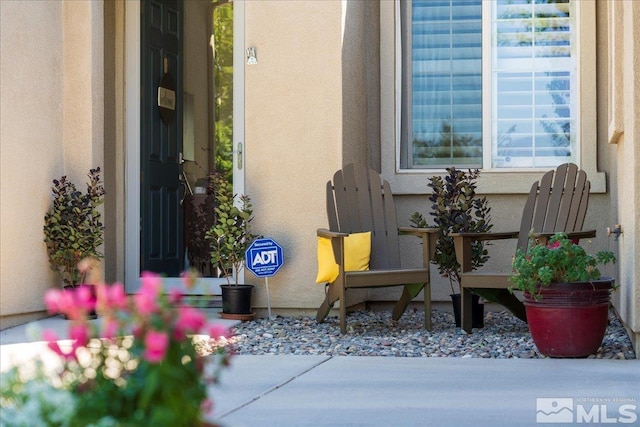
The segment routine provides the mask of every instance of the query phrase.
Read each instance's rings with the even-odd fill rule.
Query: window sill
[[[510,171],[481,171],[478,181],[478,186],[477,190],[479,194],[528,194],[533,183],[541,178],[547,170],[539,171],[524,171],[520,172]],[[424,170],[416,171],[385,171],[383,165],[382,176],[389,181],[393,194],[430,194],[431,190],[428,186],[430,177],[436,175],[444,176],[445,172],[440,170],[428,171]],[[606,193],[607,189],[606,182],[606,176],[605,172],[591,171],[585,168],[587,176],[591,183],[591,194]]]

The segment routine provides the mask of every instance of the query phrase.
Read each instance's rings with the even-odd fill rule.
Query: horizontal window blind
[[[481,166],[482,152],[482,17],[481,0],[414,0],[411,4],[411,31],[404,40],[411,46],[411,99],[410,104],[411,126],[410,141],[405,142],[408,146],[406,163],[410,168],[423,167],[441,168],[449,165]]]
[[[492,115],[493,167],[552,167],[572,159],[574,148],[572,144],[572,127],[575,111],[571,94],[572,87],[575,83],[575,67],[572,55],[571,12],[569,0],[519,0],[497,0],[492,12],[492,44],[493,52],[492,65],[493,109]]]

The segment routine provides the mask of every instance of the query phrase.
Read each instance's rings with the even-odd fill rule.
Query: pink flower
[[[183,306],[178,308],[178,318],[176,322],[176,328],[181,330],[187,333],[192,333],[197,332],[204,326],[206,322],[206,318],[204,314],[199,310],[189,306]]]
[[[217,339],[223,337],[228,337],[228,333],[229,333],[228,329],[223,325],[219,323],[214,323],[209,326],[209,330],[208,333],[211,339]]]
[[[178,305],[182,300],[183,299],[183,295],[180,290],[179,290],[175,288],[169,291],[169,302],[174,305]]]
[[[119,325],[115,318],[105,317],[103,321],[103,325],[102,334],[104,338],[109,339],[114,338],[117,334],[119,329]]]
[[[51,330],[45,330],[43,333],[43,338],[47,343],[48,348],[58,355],[62,357],[66,360],[71,360],[75,358],[75,349],[68,353],[65,353],[60,347],[57,341],[58,339],[57,335]]]
[[[71,292],[55,289],[48,289],[45,295],[45,305],[47,306],[48,312],[52,314],[61,313],[66,313],[73,308],[74,304],[73,299]]]
[[[557,241],[554,242],[547,245],[547,248],[551,249],[551,250],[559,248],[561,244],[561,242]]]
[[[87,324],[74,324],[69,327],[70,338],[76,341],[74,344],[74,347],[79,346],[84,346],[88,343],[89,339],[89,332]]]
[[[106,311],[116,309],[125,309],[127,306],[127,301],[126,294],[124,290],[124,286],[120,283],[116,283],[110,286],[102,284],[100,285],[96,285],[97,303],[97,309],[100,311]]]
[[[162,288],[162,278],[158,274],[151,272],[146,271],[141,274],[141,278],[142,292],[147,293],[151,295],[159,295]]]
[[[208,398],[204,398],[206,399],[201,403],[201,409],[202,413],[207,414],[211,414],[213,410],[214,405],[212,400]]]
[[[139,313],[144,316],[151,314],[157,311],[159,307],[158,308],[157,300],[162,289],[162,284],[160,276],[154,273],[146,272],[142,272],[142,285],[140,291],[134,297],[134,302]]]
[[[96,301],[94,295],[94,289],[88,285],[78,287],[73,290],[73,294],[74,306],[79,308],[86,313],[95,310]]]
[[[160,363],[164,358],[169,342],[169,336],[164,332],[149,330],[145,337],[145,351],[143,357],[151,363]]]
[[[143,325],[141,324],[134,323],[132,326],[132,332],[133,336],[137,339],[139,339],[141,338],[144,331],[143,329]]]

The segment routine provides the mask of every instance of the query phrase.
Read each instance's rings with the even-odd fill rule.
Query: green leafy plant
[[[63,282],[63,287],[73,287],[81,283],[82,277],[77,267],[79,261],[87,257],[99,259],[103,258],[103,254],[98,251],[98,247],[104,243],[103,236],[104,227],[101,221],[101,214],[98,208],[104,201],[105,192],[100,175],[101,171],[99,167],[90,170],[88,175],[89,179],[85,193],[80,192],[72,182],[68,181],[65,175],[58,180],[54,178],[52,187],[53,203],[51,210],[44,215],[44,235],[51,268],[59,274]]]
[[[253,210],[251,201],[249,196],[245,195],[236,196],[233,192],[233,184],[220,173],[213,173],[210,178],[210,182],[216,203],[215,212],[216,216],[215,223],[207,232],[205,237],[210,241],[211,262],[221,270],[223,276],[227,278],[227,282],[231,285],[231,277],[235,278],[233,283],[238,284],[238,275],[245,266],[245,255],[246,251],[253,241],[260,237],[251,232],[251,222],[253,218]],[[238,198],[238,205],[235,204]]]
[[[430,214],[439,230],[433,262],[438,265],[439,273],[448,279],[453,293],[459,292],[461,266],[457,261],[452,233],[471,232],[489,232],[492,227],[490,215],[490,211],[486,197],[479,197],[476,193],[477,181],[479,170],[462,171],[452,167],[446,169],[447,173],[444,177],[438,176],[432,176],[428,185],[433,191],[429,199],[432,203]],[[475,269],[485,264],[489,257],[482,241],[476,241],[472,247],[472,268]],[[421,213],[415,211],[410,220],[413,227],[422,228],[430,227]],[[454,283],[458,285],[458,292],[454,288]]]
[[[513,264],[513,273],[509,279],[513,284],[511,290],[518,289],[539,297],[540,286],[548,286],[552,283],[588,282],[592,280],[600,279],[601,274],[597,266],[616,262],[613,252],[607,251],[599,251],[595,257],[587,253],[583,247],[575,243],[563,233],[556,233],[549,241],[547,245],[537,244],[532,236],[526,253],[518,249]]]

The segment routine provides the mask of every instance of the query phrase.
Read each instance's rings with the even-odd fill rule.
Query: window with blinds
[[[482,162],[482,13],[481,0],[416,0],[406,3],[403,15],[411,20],[411,32],[405,32],[407,45],[411,47],[410,61],[405,61],[412,74],[405,81],[410,87],[411,101],[406,103],[407,124],[412,131],[406,138],[410,148],[406,150],[407,155],[403,163],[409,168],[433,167],[441,168],[453,165],[464,165],[470,167],[480,167]]]
[[[571,6],[569,0],[496,0],[486,4],[481,0],[403,0],[400,4],[402,40],[402,93],[400,167],[405,169],[422,168],[441,168],[449,166],[508,168],[547,167],[574,160],[576,138],[572,137],[575,103],[570,90],[576,86],[575,55],[573,51]],[[483,88],[483,76],[490,72],[490,84]],[[483,28],[491,30],[491,37],[483,37]],[[483,134],[483,130],[491,129],[491,135]],[[490,26],[482,20],[490,18]]]
[[[542,0],[528,1],[498,0],[492,11],[492,82],[495,100],[492,111],[493,167],[551,167],[570,160],[574,151],[572,133],[573,114],[576,110],[572,102],[571,89],[575,84],[575,73],[572,49],[571,17],[569,0]]]

